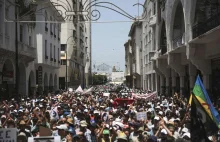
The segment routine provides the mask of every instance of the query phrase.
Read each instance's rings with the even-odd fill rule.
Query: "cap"
[[[109,135],[110,133],[110,131],[106,129],[104,130],[103,131],[104,136],[105,135]]]
[[[80,126],[83,127],[87,127],[88,124],[87,123],[84,119],[83,121],[80,121]]]
[[[84,112],[88,112],[88,109],[85,109]]]
[[[182,131],[182,132],[187,133],[188,131],[188,129],[187,128],[183,128]]]
[[[1,118],[6,118],[6,115],[2,115]]]
[[[185,136],[189,138],[190,138],[190,133],[188,132],[186,133],[184,133],[182,137],[184,138]]]
[[[63,125],[57,126],[57,129],[62,130],[68,131],[68,129],[66,125],[62,124]]]
[[[163,112],[161,111],[158,112],[160,113],[158,114],[163,115]]]
[[[159,120],[161,119],[157,116],[155,116],[154,118],[155,120]]]
[[[161,132],[162,133],[166,135],[167,135],[167,131],[164,129],[162,129]]]

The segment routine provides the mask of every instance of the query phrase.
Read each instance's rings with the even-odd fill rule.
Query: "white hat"
[[[14,107],[14,105],[10,105],[10,109],[12,107]]]
[[[154,128],[154,125],[152,125],[147,127],[150,129]]]
[[[161,111],[158,112],[160,113],[158,114],[163,115],[163,112]]]
[[[157,106],[154,108],[159,109],[160,109],[160,106]]]
[[[188,132],[186,133],[184,133],[182,137],[187,136],[189,139],[190,137],[190,133]]]
[[[182,131],[182,132],[187,133],[188,131],[188,129],[187,128],[183,128]]]
[[[58,129],[67,131],[68,129],[66,125],[62,124],[63,125],[57,126]]]
[[[115,122],[121,122],[121,119],[117,118],[116,117]]]
[[[168,132],[164,129],[162,129],[161,132],[162,133],[166,135],[167,133]]]
[[[157,116],[155,116],[154,118],[155,120],[159,120],[161,119]]]
[[[85,109],[84,112],[88,112],[88,109]]]

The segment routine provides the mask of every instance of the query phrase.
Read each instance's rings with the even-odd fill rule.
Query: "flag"
[[[82,93],[83,91],[80,85],[76,90],[75,92],[78,93]]]
[[[207,92],[206,91],[204,86],[199,76],[198,76],[193,89],[193,93],[199,102],[203,107],[206,112],[207,112],[210,117],[216,124],[220,129],[220,116],[216,109],[214,107],[209,97]]]
[[[218,131],[218,127],[217,126],[210,116],[208,115],[206,111],[195,96],[193,93],[192,97],[191,106],[191,141],[194,142],[208,142],[208,136],[209,136],[217,132]]]

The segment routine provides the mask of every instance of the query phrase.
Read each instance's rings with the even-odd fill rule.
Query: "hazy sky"
[[[99,65],[103,63],[107,64],[111,66],[116,66],[118,69],[120,65],[120,70],[124,70],[125,66],[125,51],[124,44],[129,38],[128,36],[132,22],[124,22],[127,21],[131,21],[130,19],[119,14],[114,11],[105,8],[97,7],[95,8],[100,11],[101,15],[100,20],[99,18],[98,22],[120,21],[122,21],[123,22],[105,23],[92,23],[92,58],[93,64]],[[133,16],[138,16],[138,6],[132,6],[135,4],[139,1],[142,5],[144,2],[144,0],[98,0],[101,1],[105,1],[110,2],[116,5],[128,13]],[[142,13],[143,8],[139,7],[139,15],[143,14]],[[115,9],[112,5],[110,7]]]

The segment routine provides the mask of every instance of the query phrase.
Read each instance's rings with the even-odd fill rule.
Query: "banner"
[[[5,142],[7,141],[10,142],[8,141],[12,142],[16,142],[17,140],[17,129],[15,128],[2,128],[4,129],[0,129],[0,142]]]
[[[149,100],[153,99],[157,97],[157,92],[152,92],[154,93],[144,94],[136,94],[132,93],[132,98],[139,99],[144,99]]]
[[[90,88],[81,94],[88,94],[93,91],[93,87]]]
[[[80,85],[76,90],[75,92],[78,93],[83,93],[83,91]]]
[[[137,112],[137,115],[136,113],[137,120],[146,120],[147,118],[147,112]]]

